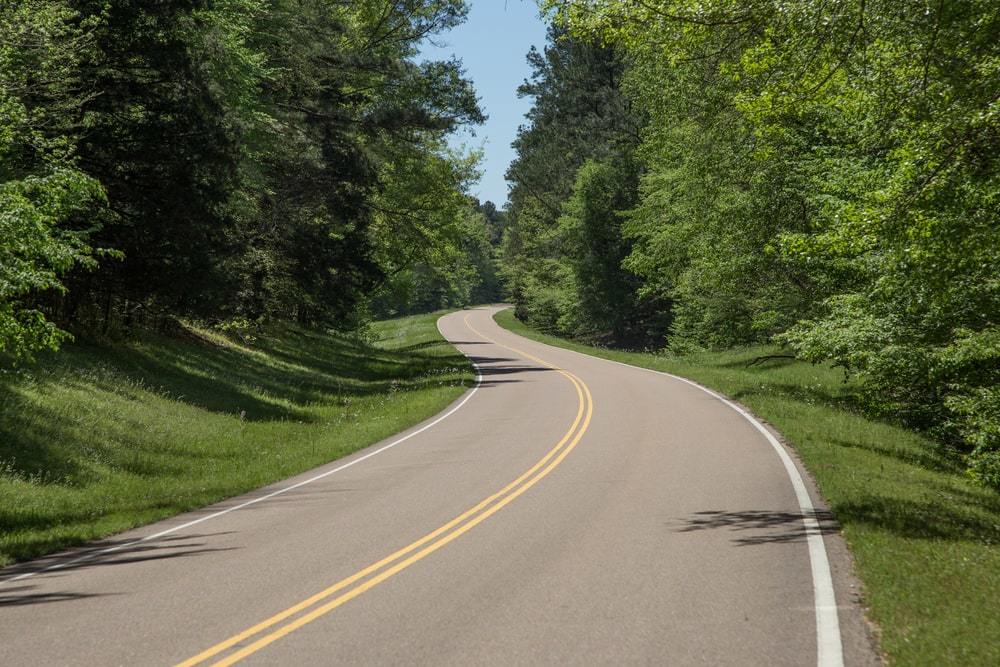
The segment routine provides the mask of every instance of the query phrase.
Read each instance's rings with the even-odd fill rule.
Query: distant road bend
[[[350,457],[265,489],[115,537],[90,548],[0,570],[0,663],[7,665],[450,664],[877,665],[845,550],[792,457],[767,430],[733,404],[684,380],[536,343],[505,331],[492,321],[493,307],[445,315],[438,327],[479,369],[478,385],[440,416]]]

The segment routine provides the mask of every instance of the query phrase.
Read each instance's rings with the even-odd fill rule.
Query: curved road
[[[478,365],[481,381],[444,414],[389,441],[280,484],[123,535],[83,550],[0,571],[0,659],[3,665],[272,664],[695,664],[828,665],[877,663],[842,543],[822,511],[810,509],[817,495],[780,444],[731,405],[685,381],[531,342],[499,328],[487,307],[444,316],[441,332]]]

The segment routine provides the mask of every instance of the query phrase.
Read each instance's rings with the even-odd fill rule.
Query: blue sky
[[[500,207],[507,199],[507,185],[503,175],[515,155],[510,145],[530,106],[530,100],[516,98],[516,89],[530,73],[524,57],[532,45],[543,48],[546,28],[539,16],[535,0],[470,0],[471,8],[466,22],[455,29],[436,38],[439,47],[425,45],[421,53],[423,59],[440,59],[455,55],[463,61],[467,76],[473,80],[482,106],[489,117],[485,125],[477,128],[475,138],[464,132],[452,138],[453,144],[485,149],[482,181],[471,189],[482,201],[491,200]]]

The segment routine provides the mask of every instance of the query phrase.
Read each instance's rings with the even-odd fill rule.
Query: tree
[[[91,266],[93,253],[89,241],[95,223],[88,217],[103,200],[102,186],[79,169],[74,151],[84,104],[91,94],[78,72],[79,63],[93,47],[93,22],[85,21],[65,3],[26,1],[7,3],[0,15],[0,354],[16,359],[28,357],[39,349],[56,347],[67,335],[46,317],[38,301],[48,293],[65,291],[60,277],[75,265]]]
[[[331,3],[324,0],[186,0],[151,4],[127,0],[78,0],[45,4],[26,0],[5,5],[2,21],[0,172],[5,206],[4,230],[24,243],[3,242],[5,284],[0,296],[7,340],[35,338],[17,345],[54,344],[59,336],[45,317],[83,329],[109,330],[161,325],[176,317],[263,319],[277,317],[350,326],[365,310],[367,300],[392,273],[456,248],[466,204],[464,193],[477,157],[449,153],[443,138],[460,125],[484,120],[474,92],[457,61],[416,62],[420,40],[459,23],[467,13],[463,0],[416,0]],[[91,261],[88,244],[110,249]],[[69,289],[60,296],[42,293],[63,283]]]
[[[264,23],[254,44],[267,70],[261,103],[269,121],[255,136],[260,145],[243,165],[249,207],[241,211],[235,237],[243,249],[234,268],[242,286],[235,304],[238,314],[255,319],[265,316],[349,322],[365,307],[368,298],[398,274],[450,247],[457,232],[457,211],[464,207],[463,191],[473,173],[475,157],[452,155],[445,148],[443,137],[461,124],[483,121],[472,89],[456,61],[413,63],[417,43],[427,35],[448,28],[464,18],[465,4],[450,0],[414,0],[398,3],[333,4],[317,1],[280,3],[260,19]]]
[[[1000,350],[995,343],[1000,320],[1000,161],[1000,38],[1000,16],[992,2],[928,3],[860,0],[837,3],[715,0],[695,4],[671,0],[554,0],[544,3],[578,39],[599,38],[629,53],[633,66],[627,78],[631,98],[651,119],[640,152],[648,167],[639,204],[628,226],[637,244],[628,264],[647,279],[647,289],[666,291],[675,299],[675,333],[683,340],[725,345],[775,336],[807,360],[836,362],[862,379],[869,407],[935,433],[943,442],[965,449],[972,474],[987,483],[998,485]]]
[[[552,28],[544,54],[533,49],[527,56],[534,74],[519,90],[519,95],[533,97],[528,126],[522,127],[514,144],[518,155],[506,173],[512,183],[503,248],[503,273],[519,316],[541,327],[566,333],[593,334],[643,346],[663,333],[648,316],[653,310],[645,299],[633,293],[617,302],[618,311],[613,318],[607,308],[598,308],[601,290],[607,288],[608,299],[626,285],[633,286],[620,264],[629,243],[613,239],[620,229],[619,210],[607,209],[606,204],[631,202],[637,186],[636,168],[627,167],[638,142],[642,116],[634,111],[622,88],[626,65],[622,52],[590,40],[571,37],[559,28]],[[587,160],[616,166],[617,186],[624,187],[602,203],[590,202],[608,175],[596,167],[589,167],[583,184],[577,175]],[[601,272],[601,279],[593,285],[595,298],[581,303],[578,278],[592,279]],[[560,225],[566,202],[576,195],[573,210]],[[587,270],[597,261],[607,272]],[[592,204],[602,212],[586,212]],[[611,253],[598,259],[599,252]]]
[[[622,236],[621,221],[623,213],[634,206],[637,193],[638,169],[633,161],[626,159],[611,163],[587,162],[578,171],[572,194],[563,205],[556,234],[568,270],[564,272],[566,300],[562,303],[559,329],[590,339],[601,339],[623,344],[641,344],[646,342],[651,333],[645,329],[650,319],[636,317],[639,280],[621,264],[631,249],[631,243]]]

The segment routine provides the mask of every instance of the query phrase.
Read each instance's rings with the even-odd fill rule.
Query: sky
[[[463,61],[467,77],[473,81],[483,109],[489,117],[484,125],[476,128],[474,137],[463,131],[452,137],[451,144],[483,149],[482,180],[470,190],[483,201],[490,200],[501,208],[507,198],[507,185],[503,175],[515,154],[510,145],[530,106],[530,100],[517,98],[516,89],[530,73],[525,57],[532,44],[542,49],[545,42],[546,26],[539,17],[535,0],[470,0],[471,7],[466,22],[451,31],[438,36],[434,40],[439,46],[425,44],[421,51],[421,59],[442,59],[455,55]]]

